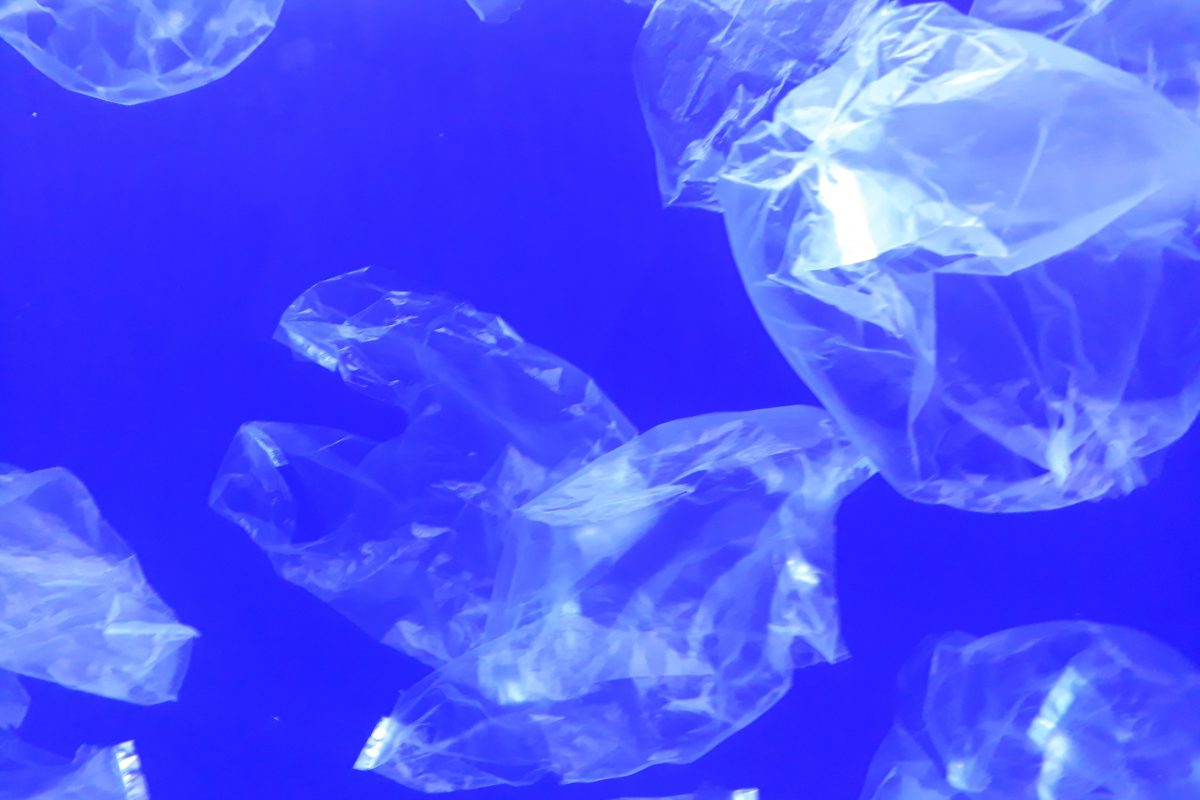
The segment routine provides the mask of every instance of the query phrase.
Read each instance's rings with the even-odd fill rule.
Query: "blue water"
[[[503,27],[481,25],[463,3],[440,0],[309,2],[295,1],[266,45],[229,77],[196,92],[129,109],[65,92],[0,47],[0,234],[5,282],[0,301],[0,459],[31,469],[63,464],[87,483],[107,517],[136,550],[153,585],[184,621],[203,632],[179,703],[143,709],[38,683],[23,737],[57,751],[136,738],[156,800],[199,798],[394,799],[417,794],[349,767],[374,723],[425,669],[372,640],[319,600],[277,578],[259,548],[205,507],[209,485],[236,426],[254,418],[330,425],[380,437],[399,431],[400,419],[270,340],[279,312],[302,291],[322,278],[369,264],[390,267],[415,290],[451,293],[506,318],[522,334],[587,370],[641,429],[687,415],[814,401],[772,345],[744,295],[718,215],[660,208],[652,157],[633,90],[629,60],[643,13],[612,0],[535,1]],[[980,634],[1043,620],[1082,618],[1144,629],[1200,662],[1200,492],[1200,432],[1170,447],[1161,476],[1128,498],[1033,515],[983,515],[912,504],[875,479],[852,496],[839,513],[839,590],[850,661],[800,671],[786,700],[693,766],[658,768],[605,784],[487,790],[479,798],[609,798],[684,793],[707,784],[760,787],[764,798],[852,799],[895,712],[894,678],[901,664],[925,636],[958,629]]]

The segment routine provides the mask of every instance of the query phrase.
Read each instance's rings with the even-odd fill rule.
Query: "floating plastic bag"
[[[1145,461],[1185,433],[1200,408],[1200,324],[1192,310],[1200,297],[1197,196],[1200,185],[1200,127],[1137,78],[1035,34],[992,27],[937,3],[882,11],[864,26],[844,58],[788,95],[774,116],[737,143],[718,190],[738,265],[764,323],[797,372],[892,485],[911,499],[982,511],[1038,511],[1129,491],[1148,480]]]
[[[0,37],[20,52],[33,66],[64,88],[114,103],[130,105],[158,99],[195,89],[225,76],[251,54],[273,29],[284,0],[0,0]]]
[[[656,155],[660,188],[665,204],[717,208],[713,191],[717,176],[734,142],[761,120],[768,118],[779,98],[837,57],[853,31],[883,0],[657,0],[639,38],[634,62],[636,83],[647,127]]]
[[[380,443],[340,431],[279,423],[254,423],[244,426],[233,443],[212,491],[212,507],[247,530],[284,578],[311,591],[386,644],[437,666],[475,646],[482,634],[500,555],[499,532],[516,506],[633,435],[633,427],[585,374],[556,356],[527,343],[498,318],[450,300],[393,290],[376,271],[362,270],[322,282],[301,296],[284,314],[278,337],[301,355],[339,373],[348,384],[403,410],[411,422],[402,436]]]
[[[1062,622],[1018,628],[977,639],[962,635],[949,636],[933,646],[928,657],[911,666],[904,687],[908,707],[874,759],[862,798],[868,800],[1071,800],[1078,798],[1120,798],[1124,800],[1185,800],[1200,796],[1200,773],[1195,766],[1200,747],[1200,672],[1175,651],[1146,635],[1126,629],[1083,622]]]
[[[146,582],[134,554],[102,518],[91,496],[75,476],[60,467],[30,473],[0,466],[0,668],[0,800],[146,800],[149,794],[132,741],[109,748],[83,748],[70,760],[23,743],[15,731],[25,718],[30,699],[14,672],[111,698],[149,705],[174,699],[187,667],[194,630],[179,623]]]
[[[70,688],[133,703],[153,704],[175,699],[186,670],[195,629],[182,625],[148,585],[134,554],[103,519],[86,489],[68,470],[56,468],[29,473],[4,467],[0,471],[0,668],[28,676],[54,682]]]
[[[1027,2],[1023,0],[975,0],[970,14],[998,25],[1035,31],[1136,75],[1194,117],[1200,116],[1200,5],[1190,0],[1052,0],[1048,2]]]
[[[503,784],[527,784],[551,773],[568,782],[595,781],[630,774],[656,763],[689,763],[758,717],[788,691],[793,669],[843,657],[833,582],[833,517],[840,500],[873,472],[820,409],[791,407],[736,414],[715,414],[667,423],[601,457],[520,508],[505,533],[505,553],[491,608],[488,641],[403,694],[393,715],[381,722],[356,764],[423,792],[441,792]]]

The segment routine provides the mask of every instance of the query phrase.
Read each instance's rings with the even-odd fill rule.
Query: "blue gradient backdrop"
[[[273,322],[297,293],[322,278],[370,263],[391,267],[414,289],[450,292],[505,317],[520,333],[588,370],[641,428],[690,414],[812,401],[765,336],[739,284],[717,215],[661,209],[629,69],[641,14],[616,0],[534,0],[506,26],[484,26],[457,0],[290,0],[274,36],[231,77],[190,94],[135,108],[115,107],[63,91],[0,47],[0,459],[30,469],[63,464],[89,484],[107,517],[136,549],[151,580],[183,619],[203,631],[181,702],[148,710],[36,685],[27,738],[69,752],[78,744],[138,739],[155,800],[374,800],[417,795],[350,766],[367,733],[422,668],[370,640],[314,598],[280,580],[244,535],[206,509],[207,489],[235,427],[252,418],[327,424],[378,435],[397,430],[398,418],[272,342]],[[850,662],[799,672],[793,692],[761,720],[693,766],[660,768],[605,784],[488,790],[473,797],[590,800],[688,792],[703,784],[761,787],[765,800],[856,798],[868,762],[893,717],[896,670],[925,635],[956,629],[980,633],[1037,621],[1080,617],[1143,628],[1200,661],[1200,434],[1170,449],[1162,477],[1130,498],[1037,515],[992,517],[910,504],[875,479],[849,500],[839,517],[839,579]]]

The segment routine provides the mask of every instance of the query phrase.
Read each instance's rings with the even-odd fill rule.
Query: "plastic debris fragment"
[[[970,14],[998,25],[1033,31],[1047,36],[1138,76],[1177,105],[1194,116],[1200,115],[1200,6],[1190,0],[1055,0],[1051,2],[1031,3],[1012,0],[975,0]]]
[[[1200,186],[1200,127],[1137,78],[1036,34],[993,27],[939,3],[881,10],[864,26],[846,56],[784,98],[774,117],[738,142],[718,189],[735,255],[760,316],[793,367],[895,488],[912,499],[983,511],[1036,511],[1129,491],[1148,480],[1145,460],[1184,434],[1200,409],[1200,324],[1191,309],[1200,294],[1197,197]]]
[[[755,788],[746,788],[731,790],[705,786],[692,793],[658,798],[620,798],[620,800],[759,800],[759,791]]]
[[[633,435],[633,427],[585,374],[556,356],[527,343],[499,319],[462,303],[390,289],[374,270],[361,270],[318,284],[297,300],[283,316],[278,337],[305,357],[341,374],[347,383],[405,411],[411,423],[400,437],[380,443],[331,429],[258,422],[241,428],[212,490],[212,507],[247,530],[284,578],[312,592],[385,643],[436,666],[461,654],[480,641],[500,554],[499,532],[516,506]]]
[[[27,712],[29,703],[29,696],[15,674],[0,670],[0,730],[19,727],[23,721]]]
[[[647,128],[656,153],[660,189],[665,204],[716,208],[713,190],[719,170],[734,142],[761,120],[768,118],[778,100],[809,76],[837,58],[851,33],[883,0],[659,0],[654,5],[638,42],[635,58],[635,78]]]
[[[1108,797],[1126,800],[1182,800],[1200,796],[1200,771],[1195,768],[1200,745],[1200,672],[1175,651],[1148,636],[1126,629],[1081,622],[1062,622],[1018,628],[977,639],[962,635],[946,637],[910,668],[903,685],[908,707],[879,751],[870,770],[862,800],[1060,800]]]
[[[284,0],[55,0],[49,3],[32,0],[0,0],[0,37],[20,52],[33,66],[64,88],[111,102],[129,105],[150,101],[192,90],[225,76],[251,54],[273,29]]]
[[[187,667],[194,630],[177,622],[173,613],[150,588],[132,551],[102,518],[86,488],[69,472],[59,467],[30,473],[10,469],[0,470],[0,599],[0,668],[103,696],[145,705],[174,700]]]
[[[606,454],[523,506],[510,523],[485,643],[404,693],[393,715],[381,722],[355,765],[424,792],[438,792],[531,782],[549,773],[569,782],[594,781],[630,774],[656,763],[689,763],[758,717],[789,689],[793,669],[843,657],[833,580],[833,517],[840,500],[873,472],[822,410],[791,406],[740,414],[717,414],[669,422]]]
[[[484,22],[498,23],[506,21],[517,11],[521,8],[524,0],[468,0],[469,5]]]
[[[81,748],[71,760],[31,747],[17,740],[13,734],[0,731],[0,800],[148,800],[149,792],[133,742],[128,742],[107,748]]]

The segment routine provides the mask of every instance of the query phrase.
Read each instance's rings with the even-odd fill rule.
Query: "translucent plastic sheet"
[[[1023,0],[974,0],[971,15],[1000,25],[1034,31],[1055,39],[1138,76],[1194,117],[1200,114],[1200,5],[1192,0],[1045,0],[1038,2]]]
[[[0,0],[0,37],[19,51],[32,65],[64,88],[114,103],[133,104],[159,99],[203,86],[222,77],[241,63],[272,31],[284,0]]]
[[[128,742],[109,748],[82,748],[69,760],[25,745],[8,732],[0,731],[0,800],[149,800],[148,789],[133,742]]]
[[[713,186],[732,144],[757,122],[768,117],[781,96],[837,57],[851,32],[883,0],[657,0],[640,36],[635,57],[635,78],[647,126],[656,154],[663,203],[714,208]]]
[[[1036,511],[1129,491],[1147,480],[1147,458],[1186,432],[1200,408],[1200,324],[1192,310],[1200,293],[1197,198],[1200,181],[1200,127],[1139,79],[1040,36],[997,28],[936,3],[881,11],[865,25],[845,57],[783,99],[772,122],[761,124],[737,144],[718,189],[732,244],[749,292],[774,340],[817,396],[896,488],[913,499],[984,511]]]
[[[298,299],[283,316],[278,337],[302,355],[341,375],[347,383],[405,411],[411,423],[401,437],[380,443],[335,430],[277,423],[255,423],[244,426],[234,441],[212,492],[212,507],[247,530],[284,578],[313,592],[382,641],[436,666],[463,653],[481,637],[500,554],[499,533],[515,506],[633,435],[633,427],[586,375],[560,358],[525,342],[501,320],[455,301],[394,290],[375,271],[361,270],[320,283]]]
[[[874,759],[862,800],[1076,800],[1080,798],[1119,798],[1123,800],[1186,800],[1200,796],[1200,774],[1195,765],[1200,746],[1200,672],[1169,647],[1145,635],[1126,629],[1081,622],[1062,622],[1013,629],[979,639],[956,634],[935,644],[928,656],[912,666],[902,688],[909,705]]]
[[[0,670],[0,729],[13,728],[19,727],[23,721],[27,712],[29,703],[29,696],[15,674]]]
[[[0,671],[0,800],[146,800],[148,794],[140,763],[132,742],[127,742],[111,748],[81,748],[72,761],[24,744],[14,731],[23,721],[29,705],[29,697],[14,674]]]
[[[507,21],[522,5],[524,0],[467,0],[470,5],[482,21],[495,23]]]
[[[872,473],[823,411],[791,407],[736,414],[717,414],[669,422],[594,461],[518,510],[506,533],[503,564],[492,604],[488,641],[403,694],[393,715],[380,724],[356,765],[428,793],[531,782],[549,773],[569,782],[594,781],[630,774],[656,763],[689,763],[758,717],[786,692],[795,668],[842,658],[833,574],[833,517],[840,500]]]
[[[185,671],[195,630],[181,624],[148,585],[132,552],[102,518],[86,488],[68,471],[55,468],[30,473],[0,467],[0,668],[57,683],[67,687],[133,703],[152,704],[175,699]]]
[[[49,469],[31,473],[0,466],[0,667],[13,672],[0,670],[0,800],[145,800],[149,795],[132,742],[108,748],[81,748],[72,760],[24,744],[15,731],[25,718],[30,699],[14,672],[111,698],[146,704],[174,699],[185,671],[194,630],[180,624],[146,583],[134,555],[102,518],[84,486],[66,469]]]

